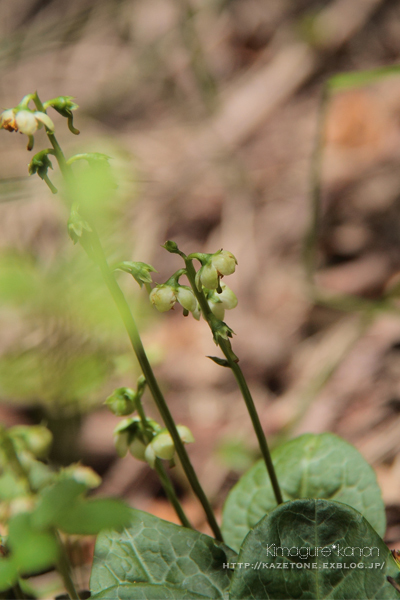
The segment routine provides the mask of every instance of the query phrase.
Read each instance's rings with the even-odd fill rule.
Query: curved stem
[[[71,574],[69,561],[67,557],[65,548],[61,540],[60,535],[56,531],[56,536],[58,540],[60,549],[60,557],[57,563],[57,569],[63,581],[66,590],[71,600],[80,600],[79,595],[75,587]]]
[[[177,496],[173,485],[169,478],[162,462],[158,457],[155,462],[155,469],[158,475],[169,500],[175,510],[176,513],[183,526],[188,528],[193,529],[191,524],[187,517]]]
[[[177,515],[183,526],[189,528],[193,529],[191,524],[185,513],[176,493],[174,486],[168,476],[162,461],[158,457],[155,462],[155,468],[165,492]],[[145,432],[147,444],[152,440],[152,434],[150,431],[147,435],[147,428],[148,426],[146,417],[141,400],[137,395],[135,403],[136,409],[142,422],[143,430]]]
[[[202,505],[211,528],[218,540],[222,541],[222,534],[216,520],[210,504],[202,488],[177,430],[176,425],[161,391],[145,352],[136,324],[124,295],[117,283],[108,265],[99,238],[94,231],[87,234],[90,238],[92,244],[93,256],[101,271],[105,283],[115,303],[123,321],[132,345],[151,393],[163,420],[173,440],[175,447],[183,468],[192,488]]]
[[[99,237],[93,227],[93,232],[85,232],[86,238],[89,242],[88,246],[81,237],[82,245],[100,269],[104,281],[114,301],[122,319],[134,350],[152,395],[166,427],[172,438],[178,455],[185,473],[193,490],[203,507],[209,524],[217,540],[223,541],[222,534],[210,504],[198,479],[182,441],[177,430],[176,425],[161,391],[145,352],[136,324],[124,295],[115,279],[106,259]],[[54,135],[47,130],[48,137],[54,149],[56,158],[67,184],[72,168],[67,164],[63,153]],[[33,100],[38,110],[44,111],[43,105],[36,94]]]
[[[219,345],[235,377],[247,407],[258,441],[260,448],[271,482],[277,504],[283,503],[282,495],[267,442],[254,402],[242,371],[233,352],[229,340],[220,340]],[[196,273],[191,259],[184,257],[188,279],[199,304],[205,319],[211,327],[210,321],[212,313],[205,297],[203,293],[198,290],[195,283],[195,277]]]

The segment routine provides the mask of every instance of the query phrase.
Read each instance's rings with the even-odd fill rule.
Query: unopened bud
[[[117,416],[125,416],[131,414],[135,409],[135,398],[136,394],[133,390],[129,388],[122,387],[117,389],[106,399],[105,403],[113,414]]]
[[[9,435],[22,445],[22,447],[32,454],[37,458],[43,458],[47,457],[49,451],[52,443],[53,438],[51,432],[46,427],[38,425],[39,426],[21,426],[12,427],[9,431]]]
[[[140,286],[141,288],[143,285],[143,283],[152,283],[151,272],[157,272],[155,268],[150,265],[143,262],[135,262],[125,261],[120,263],[113,268],[116,270],[121,270],[131,274]]]
[[[231,252],[222,250],[213,255],[211,261],[212,265],[217,271],[220,276],[229,275],[235,272],[235,268],[237,264],[237,261],[235,257]]]
[[[199,290],[201,290],[201,285],[208,289],[215,289],[218,287],[219,279],[217,270],[210,261],[203,266],[199,270],[196,275],[196,285]]]
[[[156,435],[150,443],[157,457],[166,460],[170,460],[173,458],[175,451],[175,447],[171,436],[168,431],[163,430]]]
[[[126,430],[122,432],[118,432],[114,434],[114,443],[118,456],[121,458],[125,457],[128,451],[129,443],[129,434]]]
[[[168,310],[172,309],[177,299],[177,292],[170,286],[162,284],[155,287],[150,294],[150,302],[156,307],[158,311],[163,312],[170,311]]]
[[[190,312],[194,312],[197,308],[197,301],[192,291],[189,287],[179,285],[177,293],[177,299],[181,306]]]
[[[75,480],[76,482],[84,484],[87,488],[92,489],[97,488],[101,484],[102,480],[100,476],[91,468],[77,463],[78,464],[73,464],[65,468],[60,472],[60,476]]]
[[[177,425],[177,430],[181,439],[183,443],[193,443],[195,440],[193,435],[191,431],[187,426],[183,425]]]
[[[217,300],[216,301],[212,298],[208,300],[208,304],[212,312],[216,317],[218,319],[222,321],[223,321],[225,314],[225,308],[222,302]]]
[[[136,438],[130,443],[129,447],[129,451],[132,456],[141,461],[146,461],[145,454],[146,449],[146,445],[141,441],[137,438]]]

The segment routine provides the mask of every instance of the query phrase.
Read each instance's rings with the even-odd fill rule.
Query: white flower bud
[[[35,114],[30,111],[26,110],[22,110],[17,113],[15,118],[17,127],[20,132],[30,136],[34,134],[38,128],[38,122],[35,116]]]
[[[215,254],[214,254],[210,262],[217,271],[219,275],[223,276],[225,275],[229,275],[235,272],[235,268],[237,261],[233,254],[230,252],[223,250]],[[213,287],[208,289],[214,289]]]
[[[168,431],[164,430],[157,434],[150,443],[153,449],[156,456],[162,459],[169,460],[173,458],[175,451],[175,447],[171,436]]]
[[[114,435],[114,443],[116,450],[117,453],[120,458],[123,458],[127,454],[129,443],[129,435],[128,431],[121,431],[123,432],[119,432]]]
[[[196,307],[196,308],[192,313],[194,318],[199,321],[200,320],[201,312],[200,306],[197,302]]]
[[[188,427],[184,425],[177,425],[177,430],[181,439],[183,443],[191,443],[195,441],[192,433]]]
[[[146,447],[144,443],[143,443],[137,438],[135,438],[131,443],[129,446],[129,451],[131,455],[137,459],[142,461],[146,461],[145,454]]]
[[[188,311],[193,312],[197,309],[197,301],[191,289],[183,286],[179,286],[177,293],[177,299],[180,304]]]
[[[224,304],[221,302],[216,302],[209,298],[208,303],[208,304],[212,312],[217,318],[218,319],[222,321],[224,320],[225,312]]]
[[[172,309],[177,299],[177,293],[171,286],[162,285],[154,287],[150,294],[150,302],[156,307],[159,312],[165,312]]]
[[[91,468],[77,463],[78,464],[73,464],[63,469],[60,473],[60,475],[74,480],[79,483],[82,483],[91,489],[98,487],[102,481],[101,477]]]
[[[151,468],[154,468],[155,465],[156,455],[151,443],[146,447],[145,454],[145,459]]]
[[[236,307],[238,303],[237,297],[233,291],[225,284],[221,282],[222,293],[217,294],[218,299],[220,300],[225,309],[230,310]]]
[[[200,270],[200,280],[203,286],[208,289],[216,289],[218,286],[218,273],[216,267],[211,263],[204,265]]]

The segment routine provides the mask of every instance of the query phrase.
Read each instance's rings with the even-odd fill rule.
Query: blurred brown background
[[[230,250],[238,258],[238,270],[227,282],[239,298],[239,306],[225,318],[236,334],[233,342],[272,445],[300,433],[333,431],[353,443],[376,469],[388,510],[388,544],[400,547],[400,316],[383,311],[366,314],[317,305],[307,291],[302,243],[311,219],[310,174],[322,85],[332,74],[394,64],[400,60],[400,1],[388,0],[69,0],[1,0],[0,95],[2,108],[14,107],[24,95],[37,89],[42,101],[58,95],[73,95],[80,107],[74,120],[82,134],[74,139],[61,117],[55,116],[57,134],[67,154],[94,150],[111,155],[120,181],[105,237],[111,259],[139,260],[153,264],[159,272],[153,279],[161,284],[182,264],[159,246],[173,238],[184,252]],[[118,420],[101,407],[106,397],[117,385],[133,386],[139,373],[114,309],[79,247],[73,247],[66,234],[67,209],[37,178],[27,178],[26,138],[0,132],[0,334],[0,417],[8,424],[46,420],[55,432],[54,459],[64,462],[81,458],[105,477],[101,492],[123,495],[137,507],[174,520],[151,469],[131,458],[117,461],[111,433]],[[394,283],[400,267],[400,75],[375,84],[335,94],[329,103],[323,137],[322,211],[318,239],[318,283],[325,288],[375,302]],[[130,298],[152,360],[176,420],[191,427],[197,442],[188,448],[203,485],[219,509],[229,488],[258,456],[254,434],[232,375],[204,357],[217,352],[205,323],[182,317],[180,309],[162,316],[150,309],[145,292],[124,276],[119,279]],[[203,517],[178,468],[173,474],[189,516],[201,527]],[[34,142],[37,150],[46,146],[42,131]],[[146,410],[157,418],[150,397],[145,397]]]

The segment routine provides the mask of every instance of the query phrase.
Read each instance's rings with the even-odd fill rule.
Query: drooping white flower
[[[191,431],[187,426],[183,425],[177,425],[177,429],[179,436],[181,439],[183,443],[192,443],[195,441],[193,435]]]
[[[44,124],[49,131],[52,132],[54,131],[54,126],[53,122],[50,117],[46,114],[42,112],[38,111],[34,112],[29,110],[21,110],[16,113],[15,120],[17,128],[20,132],[29,136],[33,135],[36,131],[38,129]]]
[[[218,273],[216,268],[209,262],[202,266],[196,274],[195,282],[198,290],[201,291],[203,285],[206,289],[216,289],[218,286]]]
[[[163,285],[158,285],[151,291],[150,296],[150,302],[155,306],[158,311],[162,312],[166,312],[171,309],[172,309],[177,299],[177,291],[169,285]]]
[[[225,308],[222,302],[221,302],[217,300],[215,301],[213,297],[208,300],[208,304],[212,312],[218,319],[222,321],[224,320],[225,312]]]
[[[235,257],[231,252],[222,250],[214,254],[211,259],[211,264],[217,271],[220,276],[229,275],[235,272],[237,261]],[[209,289],[214,289],[213,287]]]
[[[225,309],[230,310],[235,308],[238,304],[238,300],[234,292],[225,284],[221,282],[222,293],[216,295],[223,305]]]
[[[181,306],[187,310],[193,313],[197,308],[197,301],[192,291],[189,287],[179,285],[177,292],[177,299]]]
[[[208,255],[207,261],[202,261],[203,265],[196,274],[196,285],[199,290],[201,290],[201,285],[210,290],[218,289],[221,277],[234,273],[237,262],[235,257],[231,252],[222,250],[212,255]]]

